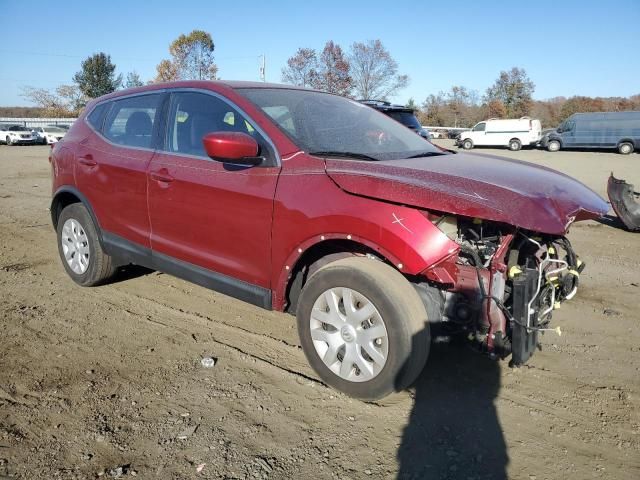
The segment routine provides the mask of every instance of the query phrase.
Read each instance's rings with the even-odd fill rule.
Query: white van
[[[456,145],[461,146],[465,149],[470,149],[476,146],[505,146],[514,151],[520,150],[523,145],[534,145],[541,140],[541,122],[537,119],[532,119],[528,117],[523,117],[519,119],[511,119],[505,120],[495,119],[491,119],[477,123],[470,131],[465,131],[460,134],[456,140]]]

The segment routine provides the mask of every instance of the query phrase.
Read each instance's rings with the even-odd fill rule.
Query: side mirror
[[[214,132],[205,135],[202,140],[205,151],[210,158],[217,161],[246,165],[259,165],[264,159],[258,156],[259,147],[255,139],[247,134],[239,132]]]

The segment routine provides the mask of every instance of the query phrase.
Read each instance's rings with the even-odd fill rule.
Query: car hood
[[[608,212],[608,204],[598,195],[579,181],[552,169],[502,157],[476,154],[450,154],[411,159],[371,162],[347,160],[326,159],[326,171],[339,187],[350,193],[442,212],[506,223],[532,231],[557,235],[564,235],[573,221],[597,218]]]

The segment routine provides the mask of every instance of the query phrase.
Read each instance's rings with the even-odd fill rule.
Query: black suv
[[[431,140],[431,136],[428,130],[423,128],[416,117],[413,109],[399,105],[395,105],[385,101],[375,100],[359,100],[359,102],[369,106],[384,113],[414,131],[421,136],[428,140]]]

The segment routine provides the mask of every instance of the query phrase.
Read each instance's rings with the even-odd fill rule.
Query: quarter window
[[[105,121],[104,130],[104,136],[116,144],[135,147],[150,148],[152,144],[152,138],[153,128],[157,115],[161,98],[159,94],[147,95],[132,97],[114,101]]]
[[[96,106],[87,117],[87,120],[92,127],[97,131],[100,132],[102,128],[103,119],[107,109],[108,103],[103,103]]]
[[[171,152],[207,157],[202,140],[206,134],[214,132],[239,132],[251,135],[261,144],[260,140],[256,131],[249,121],[230,105],[215,96],[196,92],[179,92],[172,95],[171,107],[169,116],[166,149]]]

